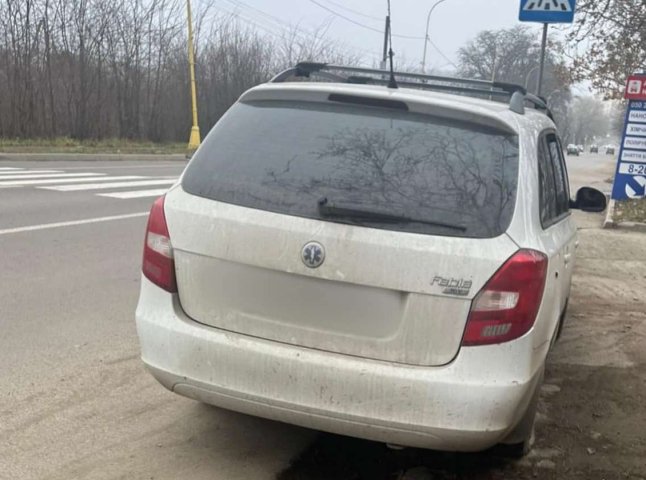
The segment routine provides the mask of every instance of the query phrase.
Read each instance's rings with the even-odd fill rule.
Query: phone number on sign
[[[638,175],[646,175],[646,164],[625,163],[621,163],[619,169],[619,173],[623,174]]]

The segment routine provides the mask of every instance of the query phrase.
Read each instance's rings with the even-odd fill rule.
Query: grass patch
[[[110,154],[186,154],[186,143],[157,143],[146,141],[119,139],[85,140],[78,140],[66,137],[60,137],[51,139],[14,139],[0,138],[0,152],[7,153],[80,153],[95,154],[99,153]]]
[[[634,199],[622,201],[617,201],[615,205],[614,217],[614,221],[618,223],[623,222],[635,222],[646,223],[646,198]]]

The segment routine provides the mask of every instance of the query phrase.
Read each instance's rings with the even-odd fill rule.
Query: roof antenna
[[[398,85],[394,74],[394,70],[393,61],[394,53],[392,47],[392,30],[390,21],[391,15],[391,4],[390,0],[388,0],[388,7],[387,26],[389,38],[389,50],[388,52],[390,68],[390,76],[388,86],[388,88],[397,89]]]

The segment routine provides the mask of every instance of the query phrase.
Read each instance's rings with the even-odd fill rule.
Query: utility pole
[[[544,22],[543,27],[542,41],[539,74],[539,79],[538,83],[537,94],[539,97],[541,96],[543,83],[544,71],[545,58],[546,52],[547,36],[549,24]]]
[[[536,66],[531,69],[530,70],[526,76],[525,83],[525,87],[529,92],[529,84],[530,78],[533,72],[537,71],[540,67],[541,66]]]
[[[195,60],[193,36],[193,27],[190,0],[186,0],[188,25],[188,46],[190,77],[191,98],[192,116],[192,125],[188,145],[189,152],[194,152],[199,146],[201,142],[200,130],[198,123],[198,117],[195,72]]]
[[[384,38],[383,51],[382,60],[380,64],[381,71],[386,69],[388,53],[388,41],[390,29],[390,15],[386,16],[385,27]]]

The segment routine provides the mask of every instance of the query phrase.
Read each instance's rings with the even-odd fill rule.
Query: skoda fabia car
[[[465,80],[452,91],[412,74],[395,89],[382,85],[384,72],[362,72],[319,64],[300,65],[243,94],[206,137],[177,184],[152,206],[145,238],[142,284],[136,317],[143,361],[154,377],[172,392],[223,408],[321,430],[394,444],[452,451],[479,451],[504,442],[525,453],[531,441],[538,394],[548,352],[562,328],[578,243],[571,208],[599,211],[605,209],[605,195],[585,188],[571,201],[565,161],[555,126],[541,102],[518,87]],[[319,73],[323,81],[307,81]]]

